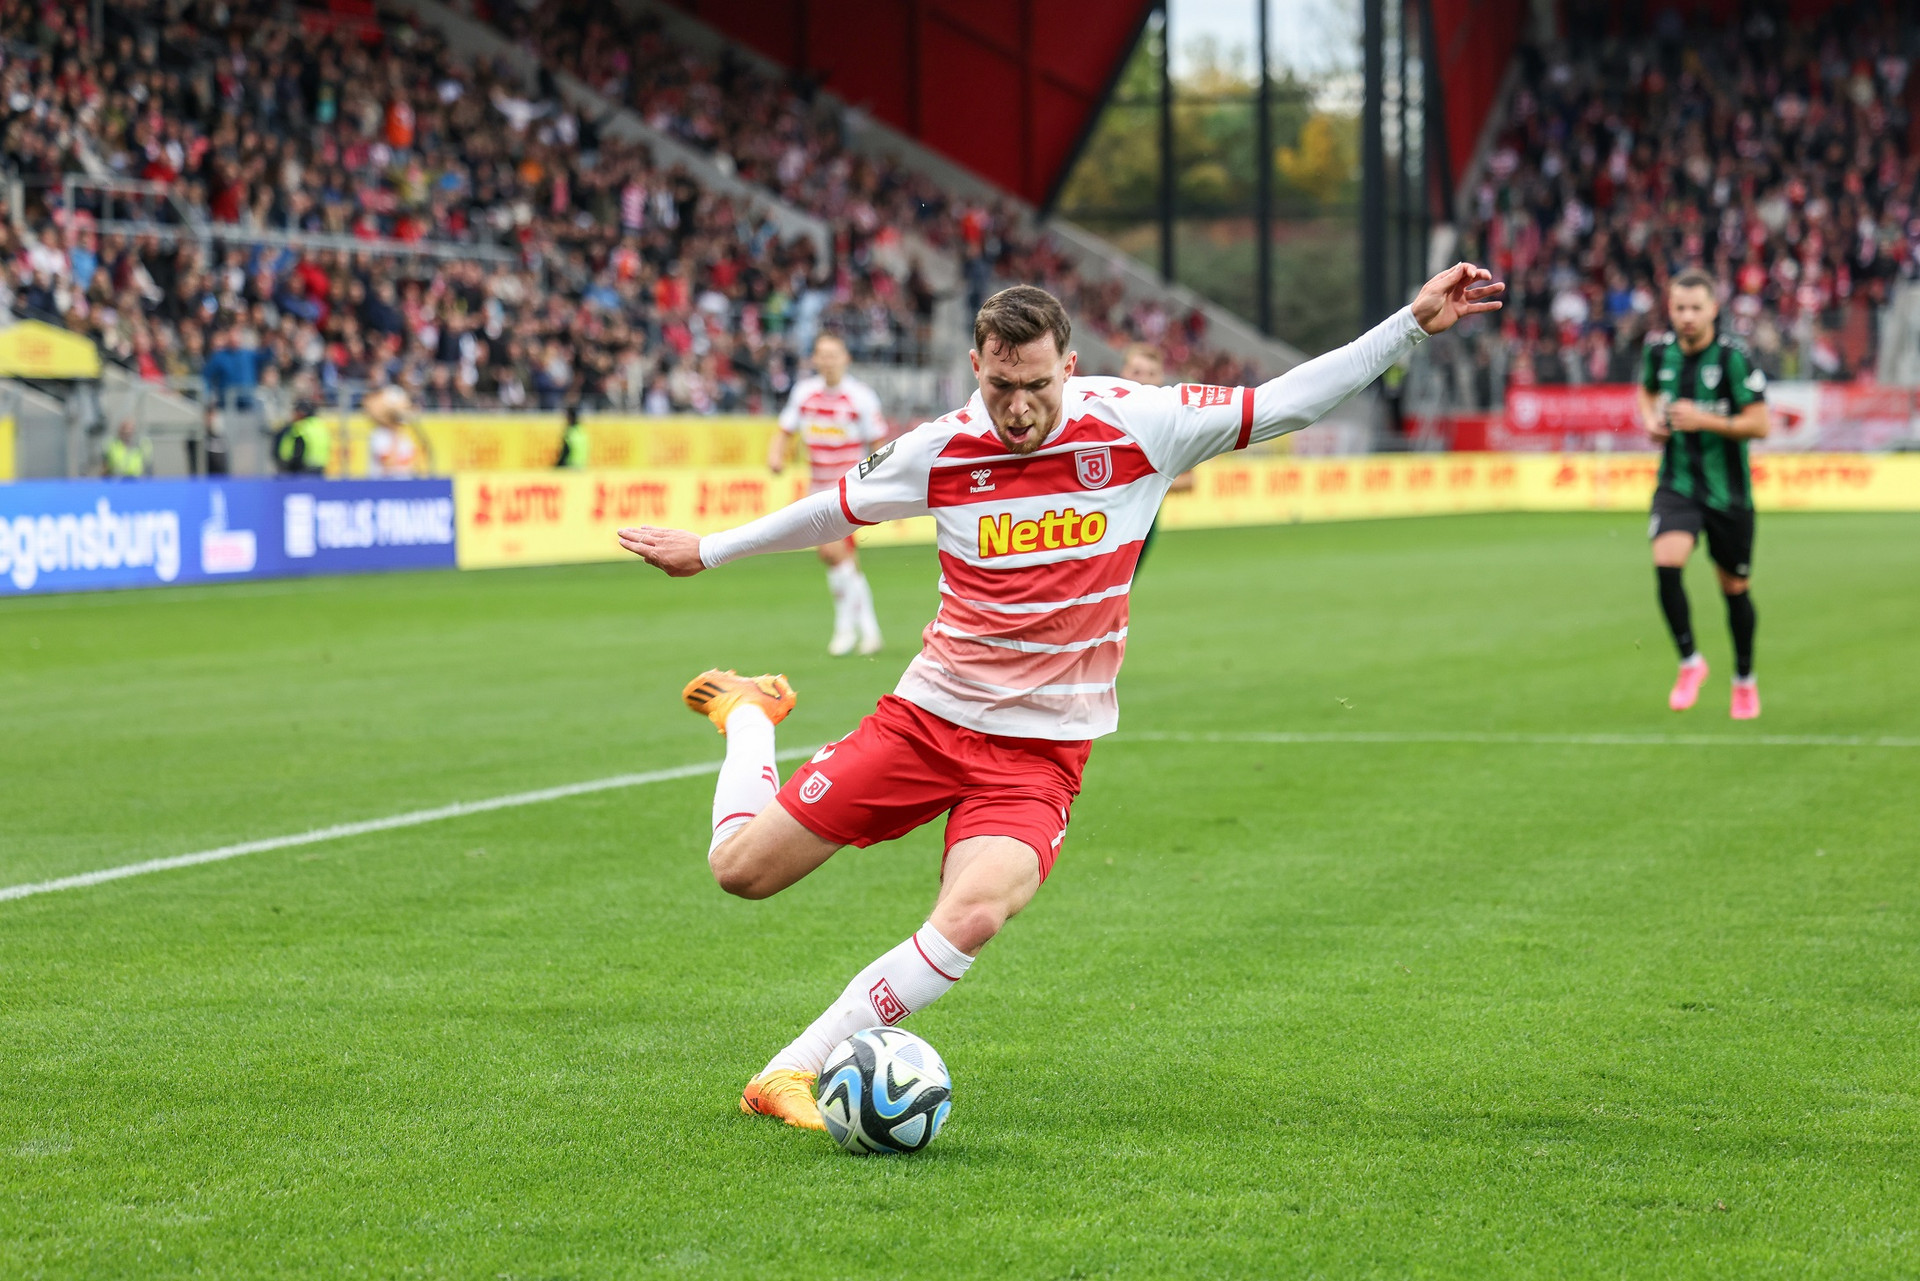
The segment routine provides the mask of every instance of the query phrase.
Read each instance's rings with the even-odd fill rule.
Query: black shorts
[[[1666,488],[1658,488],[1653,496],[1649,534],[1650,539],[1669,532],[1686,532],[1698,539],[1704,530],[1710,557],[1719,568],[1737,579],[1750,577],[1756,515],[1751,509],[1717,509]]]

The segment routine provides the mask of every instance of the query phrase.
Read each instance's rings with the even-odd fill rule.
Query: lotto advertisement
[[[0,596],[421,568],[451,568],[455,563],[455,525],[451,485],[448,481],[308,482],[241,479],[228,482],[180,481],[115,482],[49,481],[0,485]]]
[[[1201,465],[1192,492],[1169,494],[1161,518],[1167,528],[1206,528],[1475,512],[1645,510],[1654,487],[1658,460],[1654,454],[1481,454],[1477,453],[1315,458],[1234,455]],[[770,477],[762,467],[641,471],[480,473],[455,478],[462,568],[620,559],[615,531],[623,525],[651,524],[711,533],[756,518],[807,493],[801,476]],[[1920,510],[1920,455],[1790,454],[1756,456],[1753,465],[1757,505],[1766,510]],[[934,522],[922,518],[864,528],[856,535],[864,545],[931,543]]]

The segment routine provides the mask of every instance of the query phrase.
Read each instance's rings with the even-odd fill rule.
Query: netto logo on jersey
[[[1014,521],[1011,514],[980,518],[978,531],[979,555],[983,559],[1001,556],[1092,545],[1103,539],[1108,523],[1105,514],[1095,511],[1083,517],[1071,507],[1063,513],[1048,511],[1038,520]]]
[[[894,450],[897,441],[890,441],[861,462],[858,468],[858,474],[861,479],[865,479],[884,462]]]

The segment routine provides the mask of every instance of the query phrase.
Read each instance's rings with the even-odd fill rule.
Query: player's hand
[[[1432,278],[1419,292],[1412,304],[1413,317],[1429,335],[1444,332],[1466,316],[1499,310],[1503,304],[1496,296],[1504,291],[1504,282],[1493,281],[1489,270],[1462,261]]]
[[[699,573],[705,568],[700,555],[699,536],[688,531],[653,527],[629,527],[618,530],[618,538],[621,546],[672,577],[684,577]]]
[[[1709,430],[1720,424],[1720,416],[1703,410],[1695,401],[1682,399],[1674,401],[1669,408],[1667,416],[1668,425],[1673,431],[1694,432]]]

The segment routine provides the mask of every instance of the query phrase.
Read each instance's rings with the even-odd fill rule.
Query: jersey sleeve
[[[1643,345],[1642,358],[1642,372],[1640,385],[1646,392],[1655,394],[1659,392],[1658,374],[1661,350],[1660,345],[1650,341]]]
[[[1123,427],[1138,439],[1159,472],[1177,476],[1206,459],[1307,427],[1371,384],[1428,336],[1405,307],[1354,341],[1311,360],[1257,387],[1226,387],[1186,384],[1159,389],[1121,383],[1108,398]]]
[[[802,401],[808,390],[807,380],[801,380],[795,384],[783,409],[778,418],[778,426],[781,431],[790,434],[798,430],[800,423],[800,408]]]
[[[863,384],[857,397],[858,415],[856,430],[861,441],[870,444],[880,441],[887,435],[887,426],[877,394]]]
[[[928,493],[932,462],[943,434],[937,433],[933,424],[925,424],[881,446],[842,478],[838,490],[842,513],[857,526],[929,514]]]
[[[1755,403],[1764,402],[1767,380],[1763,371],[1753,363],[1750,355],[1741,345],[1728,344],[1725,365],[1729,385],[1728,394],[1736,413]]]

